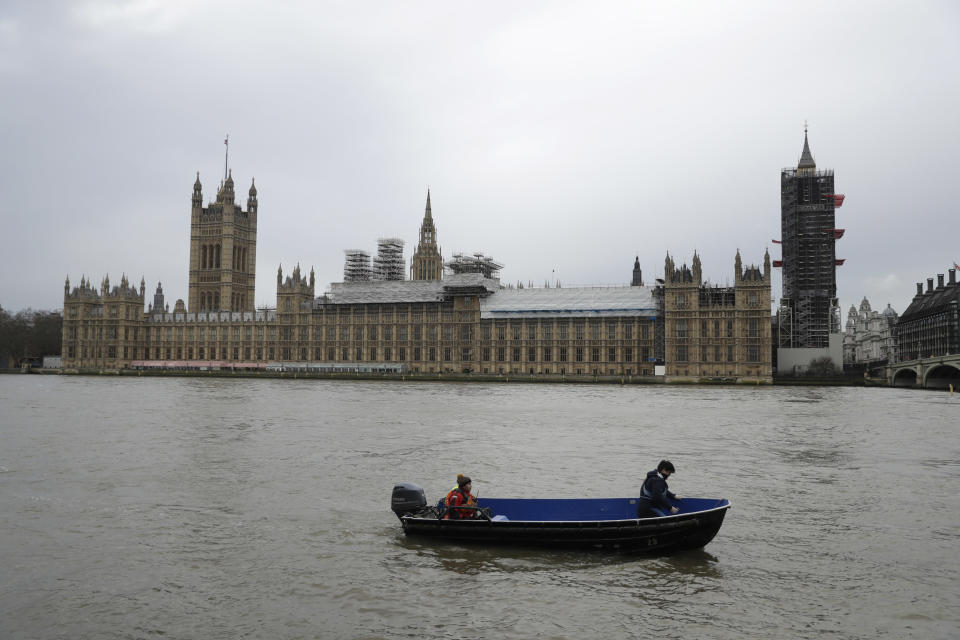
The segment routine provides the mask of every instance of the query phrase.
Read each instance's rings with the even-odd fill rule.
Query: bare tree
[[[62,314],[58,311],[36,311],[29,308],[12,315],[0,306],[0,366],[6,366],[10,363],[17,368],[27,358],[40,358],[45,355],[57,355],[61,353],[62,337]]]
[[[823,356],[811,360],[808,366],[807,375],[813,377],[829,377],[836,374],[836,367],[831,357],[827,356]]]

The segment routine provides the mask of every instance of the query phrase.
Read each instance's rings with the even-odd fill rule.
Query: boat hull
[[[716,507],[666,517],[589,520],[492,520],[485,519],[446,520],[426,515],[407,515],[400,517],[405,535],[427,537],[470,543],[562,548],[609,549],[643,553],[665,553],[702,548],[714,538],[722,524],[730,502],[723,500]]]

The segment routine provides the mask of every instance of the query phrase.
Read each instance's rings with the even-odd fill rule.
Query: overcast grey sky
[[[761,263],[765,248],[779,258],[779,171],[799,160],[805,119],[818,167],[836,170],[836,191],[848,196],[836,219],[848,232],[838,243],[838,293],[844,311],[867,295],[875,308],[905,309],[919,282],[960,261],[956,176],[960,129],[960,3],[945,2],[273,2],[158,0],[52,2],[7,0],[0,5],[0,305],[9,310],[62,308],[63,279],[146,278],[149,299],[160,280],[170,303],[187,296],[190,197],[197,170],[208,202],[223,175],[224,134],[230,132],[230,165],[242,199],[255,176],[260,198],[256,302],[274,306],[276,267],[316,269],[319,290],[341,279],[344,248],[375,249],[377,237],[403,237],[410,262],[429,184],[442,253],[483,251],[504,263],[503,282],[559,280],[565,285],[627,283],[637,254],[647,283],[662,274],[665,252],[686,263],[697,249],[707,278],[721,284],[731,280],[738,247],[745,263]],[[772,293],[781,295],[777,272]]]

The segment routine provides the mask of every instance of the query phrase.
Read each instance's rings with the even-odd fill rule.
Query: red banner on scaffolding
[[[773,260],[772,263],[773,267],[778,268],[782,267],[784,261],[780,260]]]
[[[778,244],[782,244],[782,241],[780,240],[772,239],[772,242]]]

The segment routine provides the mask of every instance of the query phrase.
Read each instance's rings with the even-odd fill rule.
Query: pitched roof
[[[930,292],[925,292],[914,297],[910,304],[899,319],[900,324],[918,318],[946,311],[949,305],[960,303],[960,282],[939,287]]]

